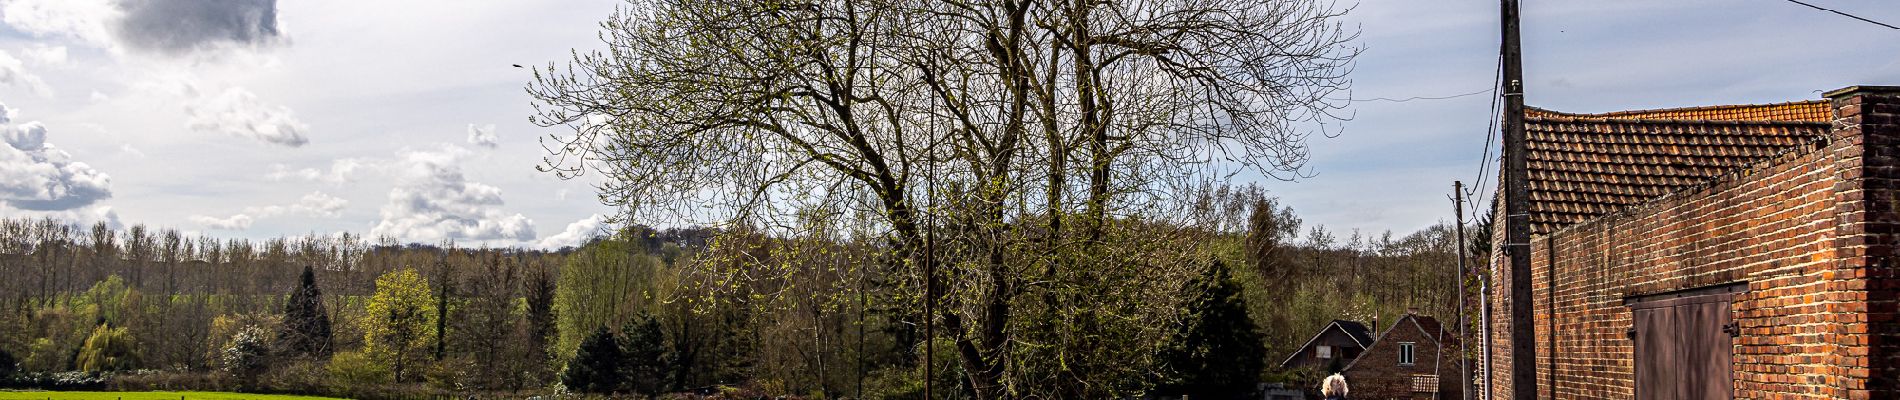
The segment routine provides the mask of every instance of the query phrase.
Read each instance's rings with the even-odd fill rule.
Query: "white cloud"
[[[370,162],[361,159],[351,158],[333,160],[328,170],[321,170],[309,167],[293,170],[282,164],[273,164],[270,171],[266,173],[265,178],[272,181],[299,180],[309,182],[340,184],[352,181],[357,173],[365,169],[375,167]]]
[[[103,222],[113,229],[120,229],[124,226],[118,214],[111,206],[103,205],[95,205],[65,210],[27,210],[0,205],[0,215],[4,215],[10,218],[27,219],[51,219],[84,226],[88,226],[96,223]]]
[[[13,123],[14,110],[0,107],[0,134],[8,146],[0,147],[0,200],[12,207],[27,210],[68,210],[83,207],[111,197],[110,177],[85,163],[73,160],[71,154],[46,142],[46,128],[38,122]]]
[[[338,218],[349,203],[347,200],[320,192],[313,192],[305,195],[296,202],[289,205],[274,205],[258,207],[248,207],[239,213],[231,216],[222,218],[200,215],[191,216],[190,220],[211,229],[234,230],[244,230],[249,228],[255,220],[285,215],[296,214],[327,218]]]
[[[600,214],[595,214],[569,224],[562,232],[542,239],[536,242],[535,246],[542,249],[554,250],[564,247],[573,246],[577,247],[585,243],[589,240],[604,233],[607,226],[607,218]]]
[[[120,147],[120,153],[141,158],[145,158],[149,156],[129,143],[123,143]]]
[[[260,101],[255,94],[241,87],[230,87],[215,95],[205,94],[194,85],[187,82],[183,88],[186,101],[187,126],[194,130],[254,139],[274,144],[295,147],[308,143],[305,133],[310,127],[298,119],[288,107],[267,105]]]
[[[29,61],[42,65],[65,65],[68,61],[68,54],[67,47],[63,46],[51,46],[42,44],[38,44],[27,48],[22,51],[22,55]]]
[[[245,230],[250,228],[254,221],[253,217],[243,214],[239,214],[224,218],[218,218],[200,215],[195,215],[189,218],[193,222],[202,225],[209,229],[220,230]]]
[[[112,39],[107,23],[119,18],[121,12],[106,0],[15,0],[7,2],[0,10],[0,20],[17,30],[38,37],[71,39],[103,48],[112,48]]]
[[[31,73],[26,70],[24,62],[3,50],[0,50],[0,82],[9,85],[23,87],[40,96],[50,96],[53,90],[38,76]]]
[[[446,145],[439,151],[405,151],[400,153],[394,169],[398,175],[396,186],[391,189],[388,201],[381,210],[382,219],[369,232],[371,237],[391,237],[408,242],[435,242],[452,239],[461,240],[519,242],[535,239],[532,220],[521,214],[504,212],[500,189],[494,186],[470,181],[463,175],[459,163],[470,153],[462,147]]]
[[[469,124],[467,130],[468,134],[467,143],[474,145],[487,147],[492,149],[498,147],[498,136],[495,132],[495,124],[489,124],[480,126]]]
[[[278,205],[245,208],[244,213],[260,218],[291,214],[299,214],[319,217],[332,218],[340,217],[342,209],[347,207],[349,201],[320,192],[313,192],[303,196],[299,201],[288,206]]]

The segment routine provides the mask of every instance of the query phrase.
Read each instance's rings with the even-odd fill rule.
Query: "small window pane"
[[[1414,364],[1414,343],[1406,342],[1408,343],[1400,343],[1399,354],[1399,365],[1410,365]]]
[[[1333,357],[1332,352],[1332,347],[1330,346],[1322,345],[1317,347],[1317,357],[1323,359],[1329,359]]]

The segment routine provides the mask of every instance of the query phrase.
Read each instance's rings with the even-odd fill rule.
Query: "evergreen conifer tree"
[[[1195,399],[1234,399],[1245,398],[1252,393],[1263,367],[1263,347],[1261,334],[1248,313],[1242,291],[1225,265],[1216,260],[1206,272],[1187,287],[1188,294],[1194,298],[1188,305],[1188,314],[1158,358],[1165,376],[1156,391],[1165,395],[1187,395]]]
[[[619,341],[611,331],[602,326],[583,341],[561,377],[562,382],[570,391],[588,393],[613,393],[622,386],[622,367],[624,358]]]
[[[322,300],[322,294],[315,281],[313,269],[307,265],[302,274],[298,287],[292,291],[285,305],[283,325],[278,335],[279,346],[287,355],[321,357],[328,356],[331,352],[332,329],[330,320]]]
[[[668,364],[664,332],[656,319],[649,315],[643,314],[623,328],[622,352],[625,357],[622,367],[625,383],[630,391],[651,396],[656,395],[665,389],[668,376]]]

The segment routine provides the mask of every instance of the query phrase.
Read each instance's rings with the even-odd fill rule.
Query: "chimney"
[[[1411,316],[1416,316],[1418,313],[1418,309],[1414,307],[1408,307],[1406,310],[1406,315]]]
[[[1373,315],[1371,323],[1371,331],[1370,333],[1375,342],[1382,336],[1379,327],[1379,320],[1377,315]]]
[[[1891,137],[1900,133],[1894,115],[1900,112],[1900,86],[1851,86],[1827,92],[1823,96],[1831,100],[1834,116],[1833,133],[1836,140],[1845,139],[1867,146],[1879,146],[1889,143],[1879,137]]]

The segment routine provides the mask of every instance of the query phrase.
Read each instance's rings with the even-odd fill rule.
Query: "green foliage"
[[[636,393],[655,395],[667,388],[669,367],[665,335],[658,321],[648,315],[643,314],[623,328],[621,346],[622,363],[620,367],[623,383],[628,390]]]
[[[912,368],[905,368],[901,366],[892,366],[874,371],[866,378],[865,398],[900,400],[924,399],[925,383],[920,377],[920,373]]]
[[[222,370],[234,377],[238,378],[246,387],[254,386],[256,377],[268,366],[269,349],[266,342],[267,330],[251,324],[240,330],[227,341],[220,359]]]
[[[117,275],[110,275],[104,280],[97,282],[84,293],[77,304],[78,308],[104,321],[124,325],[129,310],[136,301],[138,296],[135,290],[127,286],[123,279]]]
[[[1188,315],[1179,329],[1169,340],[1158,359],[1161,364],[1157,369],[1165,374],[1156,392],[1168,395],[1185,395],[1199,399],[1243,398],[1250,394],[1263,368],[1263,351],[1260,335],[1248,312],[1241,289],[1222,262],[1212,262],[1205,274],[1189,285],[1184,295],[1190,296]]]
[[[361,351],[343,351],[334,354],[327,364],[325,369],[335,381],[355,385],[380,384],[390,382],[393,378],[393,373],[385,364],[376,361],[366,353]]]
[[[615,335],[603,325],[597,329],[583,341],[561,377],[562,384],[572,391],[586,393],[613,393],[622,387],[622,374],[621,367],[624,357],[621,346]]]
[[[78,369],[85,372],[118,371],[135,369],[140,366],[139,350],[135,339],[125,327],[113,328],[108,324],[99,324],[93,331],[81,349],[76,362]]]
[[[292,356],[311,357],[322,357],[330,354],[332,337],[331,322],[322,300],[322,293],[316,284],[313,269],[307,265],[303,271],[297,288],[292,291],[284,307],[284,319],[282,327],[278,334],[277,341],[281,350]]]
[[[640,253],[640,249],[621,239],[595,241],[567,258],[555,287],[554,311],[558,324],[557,356],[564,358],[573,355],[591,328],[601,326],[615,326],[634,317],[651,306],[654,274],[662,265],[657,257]]]
[[[272,314],[231,314],[219,315],[212,318],[206,329],[209,339],[204,344],[204,356],[210,366],[217,367],[222,366],[223,360],[231,344],[231,339],[236,337],[251,329],[263,329],[266,333],[281,324],[281,315]]]
[[[68,353],[58,346],[49,338],[42,337],[35,339],[27,345],[27,354],[21,365],[23,370],[33,372],[52,372],[68,368],[69,362]]]
[[[1467,255],[1478,260],[1489,259],[1492,248],[1492,233],[1495,228],[1494,219],[1495,209],[1487,207],[1483,213],[1473,222],[1471,227],[1466,230],[1466,237]]]
[[[0,399],[12,399],[16,398],[28,400],[37,399],[80,400],[172,400],[186,398],[196,400],[340,400],[334,398],[324,397],[241,393],[193,391],[189,392],[163,391],[131,392],[114,391],[105,392],[58,391],[60,392],[7,392]]]
[[[403,269],[388,273],[377,279],[375,293],[368,305],[362,328],[364,332],[364,351],[377,363],[392,370],[394,381],[401,382],[413,379],[414,368],[426,362],[436,330],[436,305],[429,286],[429,282],[412,269]]]

